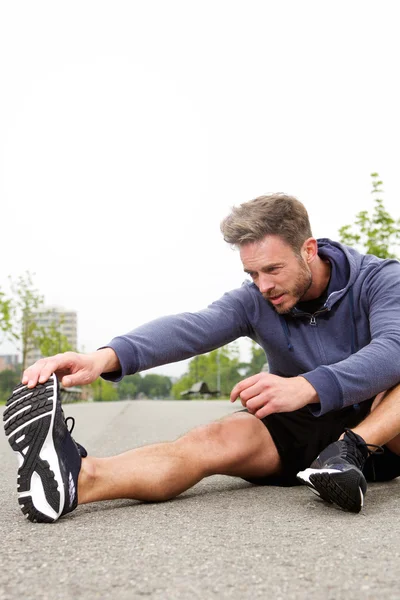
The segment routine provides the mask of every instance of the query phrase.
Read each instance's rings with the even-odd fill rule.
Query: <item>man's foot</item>
[[[366,460],[371,452],[367,446],[374,446],[366,444],[362,437],[347,429],[343,439],[329,445],[313,462],[309,468],[298,473],[298,479],[324,500],[335,504],[345,510],[358,513],[362,508],[367,488],[367,483],[362,471]]]
[[[75,509],[77,505],[77,484],[81,463],[81,458],[87,455],[84,448],[75,443],[67,427],[60,401],[58,381],[54,373],[47,382],[29,390],[25,385],[18,385],[7,402],[3,417],[5,432],[11,446],[18,458],[19,465],[18,476],[18,500],[22,511],[30,521],[45,522],[54,522],[61,516]]]

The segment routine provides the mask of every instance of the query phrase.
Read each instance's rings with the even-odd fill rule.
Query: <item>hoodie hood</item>
[[[324,306],[330,310],[332,306],[345,295],[357,279],[361,267],[362,255],[350,248],[340,244],[327,238],[317,239],[318,243],[318,253],[321,258],[329,260],[332,267],[331,279],[328,288],[328,297]]]

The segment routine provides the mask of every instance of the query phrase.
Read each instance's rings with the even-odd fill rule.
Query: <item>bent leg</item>
[[[239,412],[220,420],[194,429],[173,442],[168,442],[137,448],[113,457],[103,458],[88,457],[82,460],[82,466],[78,482],[78,498],[80,504],[107,499],[130,498],[145,501],[164,501],[175,497],[197,483],[205,477],[216,474],[221,474],[251,479],[276,474],[280,471],[280,459],[275,445],[265,425],[253,415]]]
[[[400,385],[391,390],[378,395],[371,406],[371,411],[358,425],[350,427],[351,431],[342,434],[339,441],[330,445],[315,459],[310,468],[298,473],[299,479],[315,491],[325,500],[334,503],[346,510],[357,512],[361,511],[365,494],[367,490],[367,481],[388,481],[400,476],[400,403]],[[386,451],[382,454],[374,454],[368,458],[367,446],[386,446]],[[361,437],[357,438],[353,434]]]
[[[371,408],[371,412],[362,422],[352,429],[356,433],[362,437],[368,444],[385,445],[393,452],[400,455],[400,384],[390,390],[382,393],[377,396]]]

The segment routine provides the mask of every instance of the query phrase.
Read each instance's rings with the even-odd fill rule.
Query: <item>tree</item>
[[[142,378],[140,387],[140,391],[150,398],[164,398],[169,397],[172,385],[171,379],[166,376],[148,373]]]
[[[7,299],[4,293],[0,289],[0,330],[6,337],[10,337],[11,333],[12,324],[11,317],[11,299]]]
[[[59,323],[54,321],[47,327],[41,327],[36,329],[35,340],[35,345],[40,351],[43,356],[51,356],[58,353],[66,352],[70,350],[74,350],[69,343],[67,337],[61,333],[60,328],[63,322],[62,318]]]
[[[171,379],[167,376],[149,373],[144,376],[138,373],[133,375],[125,376],[117,385],[118,399],[135,399],[139,394],[143,394],[149,398],[166,398],[170,397],[172,383]]]
[[[211,391],[219,390],[221,395],[225,396],[229,395],[232,388],[242,377],[238,370],[243,366],[239,361],[239,351],[236,343],[232,343],[219,349],[194,357],[189,363],[188,370],[172,387],[172,393],[175,398],[181,399],[181,393],[187,390],[195,383],[201,381],[205,381]]]
[[[99,378],[91,384],[91,386],[93,393],[93,400],[98,402],[103,401],[113,401],[118,400],[118,392],[115,386],[110,382]]]
[[[31,273],[28,270],[23,276],[19,276],[15,281],[10,276],[10,285],[13,297],[10,300],[10,317],[11,325],[9,331],[9,338],[15,341],[17,345],[17,349],[21,352],[22,358],[22,369],[24,370],[27,366],[27,356],[30,350],[35,348],[38,327],[35,318],[35,313],[43,303],[43,297],[34,286]]]
[[[189,389],[195,382],[194,378],[190,374],[186,373],[180,377],[172,386],[172,396],[178,400],[182,399],[181,393]]]
[[[391,249],[396,246],[400,245],[400,219],[394,220],[386,210],[382,199],[376,196],[384,191],[381,189],[382,183],[378,173],[372,173],[372,192],[375,204],[373,212],[370,216],[366,210],[358,213],[355,218],[355,222],[354,226],[346,225],[339,229],[339,238],[341,242],[347,245],[355,247],[366,253],[375,255],[381,258],[397,258],[396,254],[392,253]]]
[[[125,399],[135,399],[140,390],[141,381],[142,377],[138,372],[137,374],[126,376],[118,383],[117,388],[118,398],[122,400]]]
[[[247,368],[246,377],[256,374],[260,373],[267,362],[267,358],[265,353],[263,349],[259,345],[252,341],[251,348],[251,361],[246,365],[242,365]]]
[[[19,371],[17,371],[10,369],[6,369],[0,372],[0,402],[5,402],[10,395],[11,390],[17,386],[20,380],[20,375]]]
[[[27,356],[31,350],[38,348],[43,356],[49,356],[60,352],[64,352],[72,349],[66,336],[61,333],[60,328],[63,321],[53,321],[48,327],[38,326],[38,317],[43,317],[51,314],[51,311],[41,311],[44,299],[33,283],[33,275],[29,271],[15,279],[9,278],[10,282],[11,295],[8,299],[0,290],[0,329],[7,339],[15,343],[18,351],[22,354],[22,370],[27,367]]]

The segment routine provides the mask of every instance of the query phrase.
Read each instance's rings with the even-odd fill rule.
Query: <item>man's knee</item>
[[[237,465],[257,461],[267,464],[267,462],[279,462],[279,457],[274,443],[264,424],[259,419],[247,413],[235,413],[228,417],[194,429],[178,440],[177,443],[188,445],[194,450],[198,458],[210,467],[210,474],[216,470],[228,471]]]
[[[217,452],[231,452],[235,449],[240,447],[240,443],[236,434],[240,434],[238,430],[240,424],[233,423],[230,419],[225,419],[200,426],[190,431],[178,441],[195,446],[200,454],[205,454],[207,451],[214,454]]]
[[[239,445],[247,438],[251,437],[252,433],[259,430],[260,424],[256,418],[246,413],[235,413],[228,417],[197,427],[187,433],[185,437],[189,437],[192,441],[202,445],[210,443],[214,445],[228,446]]]

